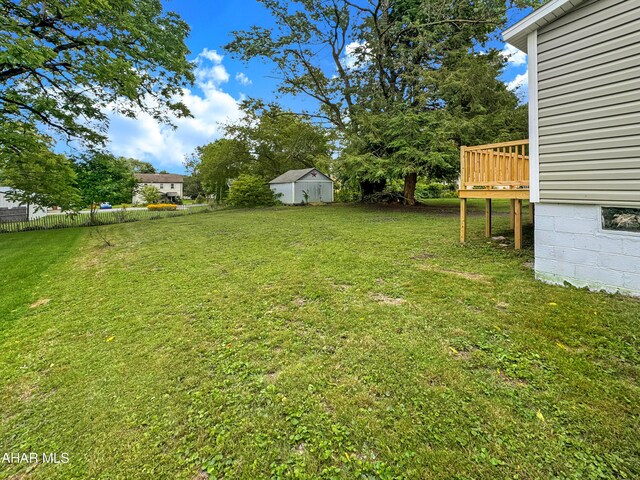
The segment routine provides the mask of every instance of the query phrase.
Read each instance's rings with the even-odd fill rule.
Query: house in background
[[[299,170],[290,170],[270,181],[269,184],[272,191],[276,194],[280,194],[279,199],[283,204],[324,203],[331,203],[334,199],[334,191],[332,179],[315,168],[308,168]]]
[[[7,198],[7,194],[14,190],[12,188],[0,186],[0,222],[23,221],[33,220],[47,215],[47,209],[33,204],[21,204]]]
[[[142,187],[149,185],[156,187],[160,191],[161,197],[161,202],[165,202],[176,203],[183,198],[183,176],[178,174],[152,174],[136,173],[135,176],[138,182],[133,198],[133,204],[145,203],[140,193]]]
[[[529,141],[530,199],[535,205],[535,274],[538,279],[559,284],[567,282],[576,286],[640,295],[640,0],[552,0],[504,32],[505,41],[528,54],[530,136]]]

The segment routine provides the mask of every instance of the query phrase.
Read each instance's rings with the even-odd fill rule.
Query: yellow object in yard
[[[147,206],[148,210],[157,211],[166,211],[175,210],[177,209],[177,205],[173,204],[150,204],[148,205]]]

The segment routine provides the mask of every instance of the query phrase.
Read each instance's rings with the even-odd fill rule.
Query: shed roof
[[[290,183],[295,182],[311,172],[315,170],[322,175],[330,180],[330,178],[315,168],[306,168],[308,169],[290,170],[277,177],[269,182],[271,184],[275,184]]]
[[[530,14],[508,29],[503,32],[503,37],[506,42],[526,53],[527,51],[527,40],[528,34],[545,26],[566,14],[571,10],[581,4],[585,0],[552,0]]]
[[[183,183],[183,176],[178,174],[150,174],[136,173],[135,176],[139,183]]]

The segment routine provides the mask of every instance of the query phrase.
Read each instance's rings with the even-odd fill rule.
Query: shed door
[[[309,185],[309,201],[312,202],[318,202],[322,201],[322,185],[319,183],[314,183]]]

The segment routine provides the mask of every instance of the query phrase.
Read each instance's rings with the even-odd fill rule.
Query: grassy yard
[[[536,283],[527,264],[532,258],[531,248],[518,252],[483,239],[483,215],[472,208],[469,245],[458,245],[457,201],[451,199],[412,211],[390,208],[339,206],[232,211],[100,227],[115,247],[106,247],[90,228],[0,235],[0,452],[66,452],[69,464],[0,464],[0,478],[159,478],[426,478],[638,478],[640,474],[640,301],[628,298]],[[509,220],[504,213],[495,220],[497,234],[504,234]]]

